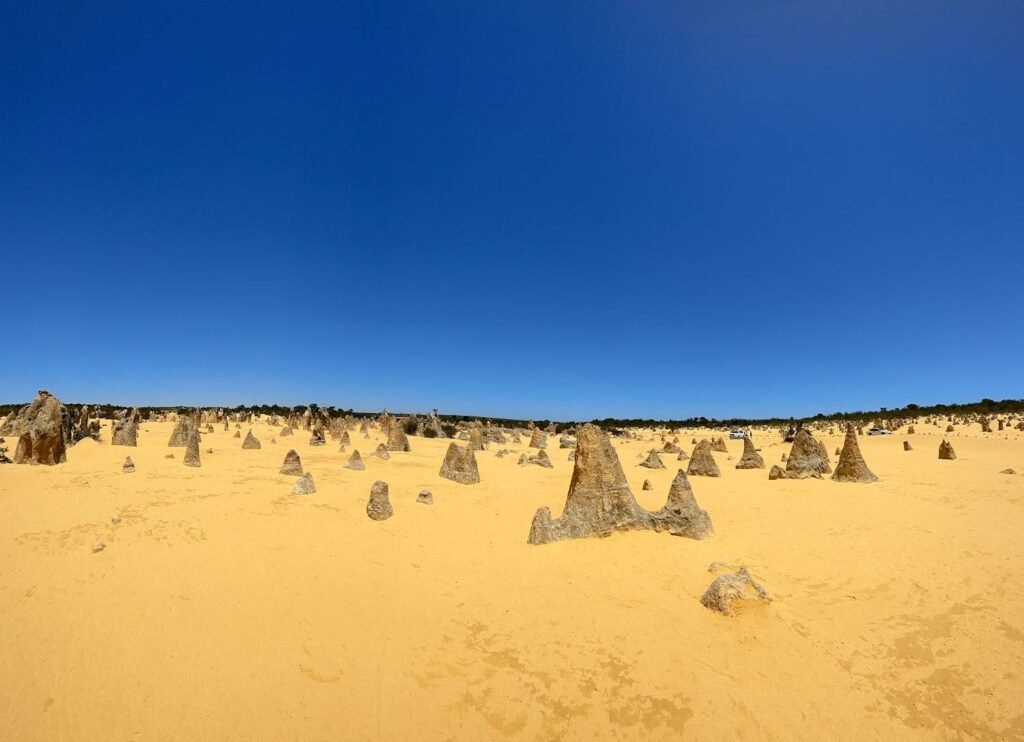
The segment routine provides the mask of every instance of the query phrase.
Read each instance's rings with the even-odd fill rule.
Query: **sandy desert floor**
[[[263,450],[242,450],[233,429],[203,435],[203,468],[184,468],[181,449],[166,448],[173,423],[142,423],[138,448],[111,447],[108,423],[101,443],[86,441],[71,449],[65,466],[0,466],[0,740],[429,740],[466,739],[1023,740],[1024,731],[1024,477],[998,474],[1008,466],[1024,473],[1024,433],[954,432],[958,461],[937,460],[941,429],[919,424],[917,435],[859,439],[865,459],[882,481],[869,485],[767,479],[767,470],[739,471],[719,452],[720,479],[691,478],[697,500],[712,516],[717,535],[701,542],[646,531],[532,547],[525,540],[538,505],[560,514],[573,466],[551,437],[552,470],[517,466],[518,454],[496,459],[494,446],[478,455],[482,484],[466,487],[437,476],[448,441],[411,438],[413,450],[384,461],[369,455],[383,438],[351,434],[368,470],[348,471],[336,442],[312,449],[304,432],[271,444],[279,428],[254,425]],[[700,605],[715,560],[746,566],[774,595],[774,603],[728,619]],[[653,441],[615,442],[635,496],[648,509],[661,507],[679,463],[666,455],[664,471],[636,466]],[[311,497],[290,495],[293,478],[277,474],[285,453],[294,446],[319,488]],[[376,523],[364,514],[370,486],[377,479],[388,481],[395,517]],[[753,433],[768,467],[790,449],[776,435]],[[709,432],[685,431],[679,438],[685,451]],[[433,490],[434,505],[415,503],[421,488]],[[126,454],[136,462],[136,474],[120,473]],[[743,442],[729,440],[730,455],[738,460]],[[830,455],[842,438],[824,437]]]

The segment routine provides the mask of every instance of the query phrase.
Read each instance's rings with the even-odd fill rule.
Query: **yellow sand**
[[[278,429],[255,425],[263,450],[245,452],[230,431],[204,435],[201,470],[182,466],[183,449],[166,448],[172,424],[143,423],[138,448],[112,447],[107,424],[103,443],[83,442],[58,467],[0,466],[0,740],[407,740],[480,739],[1024,740],[1024,477],[998,474],[1008,466],[1024,473],[1024,433],[952,433],[959,461],[937,460],[941,429],[919,424],[917,435],[859,439],[866,459],[881,481],[870,486],[809,480],[768,482],[766,470],[739,471],[720,453],[721,479],[692,478],[696,498],[712,517],[718,535],[702,542],[647,532],[539,546],[526,544],[532,515],[543,504],[560,513],[573,466],[551,437],[552,470],[517,467],[518,452],[498,460],[494,447],[478,456],[483,483],[465,487],[436,476],[448,442],[411,438],[413,452],[382,461],[370,455],[382,438],[352,435],[368,466],[363,473],[343,469],[337,442],[311,449],[305,432],[270,444]],[[746,566],[774,594],[774,603],[730,620],[700,605],[715,560]],[[666,470],[637,467],[652,440],[616,443],[626,474],[641,505],[660,508],[679,463],[666,455]],[[288,448],[295,447],[319,489],[312,497],[291,496],[292,478],[276,473]],[[387,480],[395,517],[376,523],[364,514],[370,485]],[[774,435],[754,434],[769,467],[789,448]],[[415,503],[420,488],[432,489],[435,505]],[[137,474],[120,473],[126,454],[136,462]],[[838,431],[824,439],[831,456],[841,441]],[[691,437],[709,434],[686,430],[680,445],[689,452]],[[739,459],[742,441],[729,441],[730,456]],[[901,451],[906,436],[917,450]]]

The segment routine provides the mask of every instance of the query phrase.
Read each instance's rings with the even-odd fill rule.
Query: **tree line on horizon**
[[[671,428],[700,427],[744,427],[754,425],[784,425],[802,422],[840,420],[868,421],[882,419],[959,415],[976,415],[989,416],[1024,412],[1024,399],[1007,399],[999,401],[986,398],[977,402],[927,405],[909,404],[901,408],[823,413],[801,418],[710,418],[702,416],[682,419],[628,418],[612,418],[596,419],[589,421],[605,429],[666,427]],[[308,410],[323,410],[332,418],[348,415],[357,418],[376,418],[381,412],[367,412],[313,404],[292,406],[262,404],[215,407],[231,414],[250,413],[283,417],[292,414],[302,415]],[[489,420],[500,427],[525,427],[529,421],[522,419],[436,413],[441,422],[453,424],[473,420]],[[126,406],[109,403],[95,404],[89,403],[92,416],[109,418]],[[181,411],[192,408],[185,406],[144,406],[138,408],[143,417],[172,410]],[[17,404],[0,404],[0,418],[20,409],[27,403]],[[555,423],[557,432],[561,432],[585,421],[563,421]],[[537,426],[546,427],[552,422],[548,420],[534,420]],[[389,413],[396,417],[406,417],[414,413]],[[66,406],[78,408],[82,405],[73,403]]]

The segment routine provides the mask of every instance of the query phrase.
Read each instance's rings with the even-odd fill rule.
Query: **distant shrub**
[[[441,427],[445,434],[450,438],[455,438],[458,433],[458,429],[456,425],[448,423],[444,423]]]
[[[417,433],[418,425],[417,421],[411,419],[404,422],[403,428],[406,434],[410,435],[414,435]]]
[[[425,428],[423,432],[423,438],[437,438],[437,432],[432,428]]]

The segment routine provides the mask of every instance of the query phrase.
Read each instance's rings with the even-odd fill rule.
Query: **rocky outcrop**
[[[408,452],[411,450],[408,438],[403,428],[401,421],[392,421],[388,433],[388,438],[386,447],[389,451],[400,452]]]
[[[281,468],[278,472],[283,475],[300,476],[304,474],[299,454],[294,450],[289,450],[286,454]]]
[[[796,433],[789,456],[786,462],[786,472],[787,478],[804,478],[811,477],[820,478],[824,475],[832,472],[827,452],[823,444],[815,440],[808,429],[802,428]]]
[[[261,449],[261,442],[256,438],[251,430],[249,430],[240,448],[248,450],[256,450]]]
[[[386,445],[382,443],[378,445],[377,449],[375,451],[375,455],[380,458],[386,460],[390,460],[390,454],[388,449]]]
[[[54,465],[66,462],[66,452],[70,430],[70,418],[65,408],[54,395],[42,388],[31,403],[21,408],[18,413],[8,417],[0,434],[18,437],[13,460],[17,464],[44,465]]]
[[[423,504],[433,504],[433,497],[431,491],[425,489],[420,491],[417,497],[417,502]]]
[[[133,461],[129,455],[123,463],[122,469],[122,473],[134,473],[136,469]]]
[[[117,446],[137,447],[138,425],[141,417],[138,408],[132,408],[131,410],[125,409],[120,411],[112,422],[111,444]]]
[[[743,438],[744,446],[743,453],[735,468],[738,469],[763,469],[765,466],[763,459],[756,449],[749,435]]]
[[[655,450],[651,450],[648,455],[647,459],[640,463],[640,466],[653,469],[660,469],[665,468],[658,454]]]
[[[727,616],[736,616],[737,608],[743,604],[771,602],[771,596],[760,584],[753,580],[746,568],[740,568],[737,572],[720,576],[713,581],[700,600],[701,604],[710,609]]]
[[[306,495],[315,493],[316,489],[314,481],[310,473],[305,473],[294,483],[292,490],[292,494],[301,495]]]
[[[546,449],[547,443],[547,434],[539,428],[534,428],[528,445],[532,448],[542,449]]]
[[[547,454],[545,450],[541,449],[536,455],[530,455],[524,452],[520,457],[518,464],[522,466],[532,465],[531,464],[540,466],[544,468],[553,468],[553,464]]]
[[[528,542],[537,545],[567,539],[607,536],[616,531],[641,530],[679,530],[679,534],[700,538],[701,528],[692,525],[701,518],[695,516],[688,498],[693,498],[684,475],[681,481],[678,475],[665,507],[656,513],[649,512],[639,506],[629,488],[617,455],[606,434],[593,424],[585,424],[577,430],[577,457],[562,516],[554,520],[548,507],[538,509],[532,523]]]
[[[439,476],[463,484],[475,484],[480,482],[480,476],[473,446],[463,447],[453,441],[449,446],[439,472]]]
[[[951,443],[944,440],[940,443],[938,457],[941,460],[955,460],[957,457],[954,449]]]
[[[381,481],[376,481],[372,486],[369,499],[367,505],[367,514],[371,519],[379,521],[389,519],[393,514],[393,510],[389,500],[389,492],[388,483]]]
[[[365,470],[366,467],[357,448],[352,453],[343,468],[354,470]]]
[[[199,444],[200,440],[199,430],[193,425],[188,431],[188,435],[183,462],[185,466],[196,467],[201,467]]]
[[[699,476],[720,477],[720,471],[711,451],[711,443],[705,439],[700,441],[695,447],[692,454],[688,465],[687,472],[688,476]]]
[[[848,425],[844,445],[840,453],[836,468],[832,477],[833,481],[868,483],[877,481],[878,477],[872,473],[866,464],[860,451],[854,427]]]
[[[785,470],[781,467],[777,465],[773,465],[769,472],[769,480],[773,480],[782,479],[786,478],[786,474]]]

